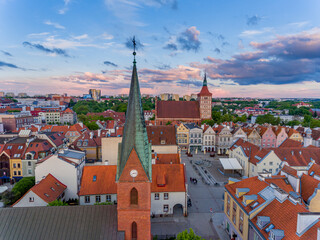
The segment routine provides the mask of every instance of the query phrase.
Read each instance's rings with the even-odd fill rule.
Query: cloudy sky
[[[266,1],[248,0],[89,0],[0,0],[0,91],[26,92],[31,95],[45,93],[67,93],[71,95],[81,95],[87,92],[89,88],[102,88],[102,94],[108,95],[128,92],[132,63],[132,46],[130,40],[134,34],[138,42],[137,63],[142,93],[157,94],[165,92],[177,93],[181,95],[199,92],[204,73],[207,72],[210,91],[217,97],[320,97],[320,0],[270,0]]]

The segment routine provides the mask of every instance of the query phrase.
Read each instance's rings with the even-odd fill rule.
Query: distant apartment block
[[[101,97],[101,90],[97,89],[89,89],[89,94],[90,94],[92,99],[96,101],[99,101]]]

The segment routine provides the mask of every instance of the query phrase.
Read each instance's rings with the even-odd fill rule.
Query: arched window
[[[137,238],[137,226],[136,222],[132,222],[132,227],[131,231],[132,229],[131,234],[132,236],[132,240],[136,240]]]
[[[130,204],[132,204],[137,205],[138,203],[138,190],[137,192],[136,188],[132,188],[130,194]]]

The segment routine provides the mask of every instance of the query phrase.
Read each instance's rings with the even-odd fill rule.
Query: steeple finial
[[[136,44],[135,37],[134,35],[132,40],[133,44],[133,51],[134,49],[133,53],[134,59],[133,63],[135,64],[136,62],[135,55],[136,57],[136,50],[135,52],[136,48]]]
[[[205,72],[203,84],[203,86],[207,86],[207,83],[206,72]]]

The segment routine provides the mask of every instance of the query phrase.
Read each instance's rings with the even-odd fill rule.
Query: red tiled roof
[[[285,179],[288,179],[284,176],[274,175],[270,178],[267,178],[264,180],[270,184],[272,183],[273,184],[285,191],[287,193],[289,193],[294,190],[291,185],[288,181],[285,181]]]
[[[53,201],[57,199],[63,192],[67,187],[67,186],[62,183],[52,175],[50,174],[48,174],[45,179],[41,180],[40,183],[35,185],[35,186],[30,189],[32,191],[45,201],[48,203]],[[48,196],[44,195],[47,194]]]
[[[212,94],[213,93],[210,93],[207,86],[203,86],[199,94],[197,95],[200,96],[210,96],[211,98]]]
[[[18,203],[26,194],[31,191],[33,192],[46,202],[49,203],[55,200],[64,192],[67,187],[67,186],[62,183],[52,175],[50,174],[49,174],[37,184],[35,185],[30,189],[28,191],[25,195],[18,200],[14,205]]]
[[[43,131],[48,130],[52,130],[50,129],[54,126],[50,125],[46,125],[44,126],[39,130]]]
[[[170,126],[172,125],[166,126],[161,125],[161,126],[146,126],[148,137],[149,142],[153,145],[176,145],[176,131],[175,126]],[[161,141],[164,141],[164,143],[162,144]]]
[[[81,183],[81,187],[79,193],[80,196],[86,195],[103,194],[116,194],[117,192],[117,186],[115,180],[116,176],[117,166],[115,165],[109,165],[105,166],[101,165],[102,166],[84,166],[83,171]],[[96,181],[92,181],[94,176],[96,176]]]
[[[157,165],[152,165],[152,178],[151,191],[154,192],[184,192],[186,191],[185,184],[185,172],[184,165],[182,164],[155,164]],[[165,181],[165,185],[160,187],[157,183],[157,179],[160,178],[164,180]]]
[[[293,136],[292,135],[297,133],[300,134],[298,131],[292,128],[289,128],[289,130],[287,129],[288,134],[287,132],[288,136],[289,137]]]
[[[288,138],[284,141],[283,141],[279,147],[280,148],[301,148],[303,147],[303,143]]]
[[[315,148],[311,147],[313,148],[299,148],[301,149],[293,148],[280,148],[274,149],[275,154],[279,157],[281,161],[285,161],[286,162],[291,166],[306,166],[311,162],[309,161],[313,160],[318,164],[320,164],[320,148]]]
[[[64,113],[74,113],[74,111],[69,108],[67,108],[67,109],[62,112]]]
[[[320,176],[320,165],[315,163],[313,163],[311,167],[310,167],[308,171],[308,175],[310,175],[311,172],[314,172],[314,175],[316,175]]]
[[[116,174],[116,170],[117,166],[113,165],[101,166],[84,166],[83,173],[81,183],[81,187],[79,193],[80,196],[86,195],[105,194],[117,194],[117,186],[115,180]],[[185,179],[184,164],[160,164],[158,165],[152,165],[152,179],[151,192],[185,192]],[[157,182],[157,177],[165,181],[165,185],[161,187],[158,187]],[[93,176],[96,176],[96,180],[97,181],[93,182]]]
[[[67,125],[63,126],[53,126],[51,130],[51,132],[59,132],[65,134],[68,130],[69,132],[69,126]]]
[[[320,130],[312,130],[312,136],[311,134],[312,138],[312,139],[316,140],[316,141],[320,139]]]
[[[180,164],[180,158],[178,153],[176,154],[157,154],[156,164]]]
[[[225,185],[226,190],[236,199],[238,199],[238,204],[240,204],[246,211],[248,213],[252,211],[252,209],[250,206],[250,204],[246,206],[243,203],[243,197],[242,195],[239,199],[236,195],[236,189],[239,188],[249,188],[250,190],[249,192],[244,195],[257,195],[258,199],[256,200],[260,203],[264,202],[265,201],[258,193],[270,185],[268,183],[264,181],[260,181],[257,176],[255,177],[247,178],[235,183]]]
[[[265,228],[261,231],[257,224],[257,220],[258,216],[265,216],[270,217],[270,222],[274,225],[274,229],[279,229],[284,231],[285,237],[281,240],[302,240],[300,239],[306,240],[315,239],[317,235],[313,228],[309,230],[300,237],[296,234],[297,226],[297,219],[298,213],[307,212],[309,211],[302,205],[297,204],[297,205],[293,204],[290,200],[286,200],[282,203],[275,199],[253,218],[252,221],[256,227],[264,237],[265,239],[269,239],[269,234],[264,231]],[[319,223],[317,223],[315,229],[319,228]]]
[[[29,152],[33,152],[34,154],[34,159],[38,159],[39,158],[39,154],[40,152],[45,153],[49,152],[52,147],[53,147],[51,143],[49,141],[42,139],[37,139],[29,143],[29,144],[25,152],[25,154]],[[24,159],[26,159],[26,157],[24,154]]]
[[[157,101],[156,118],[163,118],[188,119],[199,119],[200,117],[199,102],[197,101]]]
[[[319,187],[320,185],[319,186],[320,181],[308,175],[304,174],[301,177],[301,195],[304,201],[307,202],[311,195],[314,193],[315,189]]]
[[[298,178],[297,171],[298,170],[296,170],[291,167],[287,165],[284,165],[282,169],[280,170],[294,177]]]

